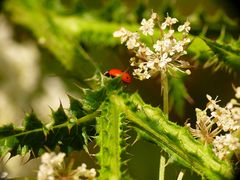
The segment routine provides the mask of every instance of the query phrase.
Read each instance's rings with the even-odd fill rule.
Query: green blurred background
[[[188,19],[192,25],[191,34],[196,36],[204,32],[207,37],[217,39],[224,27],[227,35],[238,39],[240,26],[239,1],[233,1],[201,0],[197,1],[183,0],[163,0],[159,1],[147,0],[122,1],[118,0],[91,0],[87,1],[81,0],[24,0],[1,0],[0,5],[0,125],[10,122],[20,125],[25,113],[34,110],[40,118],[47,122],[50,117],[50,107],[56,109],[61,101],[64,107],[68,107],[67,93],[77,97],[81,97],[81,92],[77,86],[94,88],[95,84],[89,80],[95,73],[104,72],[111,68],[117,68],[130,71],[132,70],[128,62],[131,55],[124,46],[119,44],[118,40],[112,37],[112,32],[124,26],[134,29],[141,21],[143,17],[148,17],[152,9],[163,18],[168,14],[177,18],[182,22]],[[204,68],[204,63],[190,55],[186,57],[193,63],[192,74],[183,79],[191,101],[173,101],[173,105],[177,105],[179,109],[173,109],[170,114],[170,119],[182,125],[189,118],[191,122],[195,122],[195,107],[204,108],[206,101],[206,94],[219,97],[224,105],[233,95],[232,84],[240,86],[239,71],[229,73],[223,70],[213,73],[213,68]],[[134,179],[143,180],[149,179],[153,180],[158,179],[159,149],[154,145],[144,141],[140,141],[129,147],[129,153],[133,155],[128,165],[130,174]],[[133,92],[138,91],[145,101],[154,106],[161,106],[161,85],[158,77],[145,81],[134,80],[132,84],[127,87],[126,91]],[[36,162],[32,165],[8,162],[8,168],[11,176],[32,176],[37,171],[23,171],[22,169],[37,167]],[[167,167],[167,179],[176,179],[178,173],[181,168],[174,164]],[[81,151],[80,157],[90,166],[96,166],[91,158]],[[196,175],[192,172],[187,171],[187,179],[195,179]],[[11,168],[15,165],[18,170]]]

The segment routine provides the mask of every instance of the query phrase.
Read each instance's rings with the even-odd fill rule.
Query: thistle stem
[[[185,170],[181,170],[179,173],[178,178],[177,176],[177,180],[182,180],[183,177],[185,173]]]
[[[164,155],[163,156],[161,152],[160,158],[160,162],[159,173],[159,180],[164,180],[165,174],[165,169],[166,159]]]
[[[166,73],[162,73],[161,79],[163,91],[163,111],[167,117],[168,115],[168,110],[169,112],[168,108],[169,104],[168,106],[169,99],[168,101],[168,90],[169,92],[168,87],[168,78]]]
[[[164,72],[162,73],[161,74],[161,81],[163,92],[163,110],[166,116],[168,116],[168,100],[169,102],[168,97],[168,79],[167,74],[168,73]],[[165,170],[166,164],[165,166],[166,162],[166,159],[162,152],[160,156],[159,178],[159,180],[164,180]]]

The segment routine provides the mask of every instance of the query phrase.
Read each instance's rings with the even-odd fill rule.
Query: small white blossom
[[[127,41],[128,37],[129,39],[130,32],[124,28],[119,29],[121,30],[116,31],[113,33],[113,37],[120,37],[121,39],[121,44]]]
[[[147,62],[146,66],[151,69],[153,68],[155,63],[152,61],[148,61],[150,62]]]
[[[147,47],[145,51],[146,55],[149,56],[153,55],[154,54],[153,51],[152,51]]]
[[[97,174],[95,169],[93,168],[89,170],[88,170],[86,165],[84,162],[82,165],[77,168],[74,172],[74,174],[73,179],[77,179],[76,180],[80,178],[81,179],[95,180],[96,178],[96,174]]]
[[[177,42],[173,48],[175,51],[179,52],[183,52],[184,50],[183,44],[184,45],[182,41],[178,41],[180,42]]]
[[[170,57],[169,58],[167,53],[164,53],[161,57],[159,65],[159,67],[164,69],[165,68],[166,68],[167,63],[171,62],[172,60]]]
[[[190,24],[189,20],[188,22],[187,20],[184,24],[179,26],[178,29],[179,32],[186,31],[184,32],[189,33],[190,29],[191,29]]]
[[[154,48],[156,52],[160,52],[162,49],[162,41],[157,40],[157,42],[153,45],[153,49]]]
[[[179,64],[180,63],[182,68],[186,68],[190,66],[190,63],[186,61],[179,60]]]
[[[153,30],[154,26],[154,22],[153,19],[150,18],[149,20],[143,19],[141,23],[142,27],[141,25],[140,29],[144,35],[148,35],[152,36],[154,32],[154,28]]]
[[[136,66],[137,65],[136,60],[136,58],[135,57],[131,57],[130,60],[130,65],[132,66]]]
[[[187,44],[191,42],[190,38],[184,38],[183,41],[184,44]]]
[[[172,45],[172,40],[170,39],[166,39],[163,41],[163,45],[162,48],[164,52],[164,53],[168,51],[171,51]]]
[[[206,96],[209,101],[206,106],[206,108],[212,110],[210,111],[214,110],[215,107],[215,109],[220,107],[219,106],[217,103],[220,101],[217,101],[217,96],[215,100],[214,101],[210,95],[206,95]]]
[[[64,161],[65,153],[60,153],[62,152],[58,153],[55,157],[54,155],[51,160],[50,159],[51,164],[60,165],[62,165],[60,164]]]
[[[158,17],[157,13],[154,13],[154,11],[151,15],[151,19],[154,20]]]
[[[192,74],[190,73],[192,72],[188,69],[184,71],[186,72],[185,73],[188,75]]]
[[[128,49],[133,49],[138,46],[136,39],[132,38],[131,38],[127,41],[126,45]]]
[[[92,167],[89,171],[89,175],[92,177],[95,177],[97,174],[95,169],[93,168]]]
[[[163,29],[166,29],[167,26],[172,26],[174,24],[178,22],[179,21],[175,18],[168,17],[166,18],[164,23],[162,23],[161,28],[161,29],[165,30]]]
[[[146,57],[150,56],[154,54],[154,52],[150,50],[150,48],[143,46],[141,47],[139,47],[138,52],[137,50],[136,56],[140,57],[144,56],[142,57]]]
[[[128,49],[133,49],[139,46],[141,44],[138,42],[139,36],[137,33],[131,33],[131,36],[130,34],[128,41],[127,39],[126,45]]]
[[[164,34],[163,40],[164,39],[168,39],[173,37],[175,31],[172,29],[167,32],[169,33]]]

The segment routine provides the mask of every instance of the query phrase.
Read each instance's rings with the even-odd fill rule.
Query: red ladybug
[[[111,69],[109,70],[104,74],[109,77],[114,77],[121,76],[121,80],[125,83],[130,84],[132,81],[132,79],[129,73],[125,72],[121,71],[123,70],[115,69]]]

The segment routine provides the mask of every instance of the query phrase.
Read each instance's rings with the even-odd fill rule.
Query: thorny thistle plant
[[[160,73],[167,73],[172,74],[176,71],[180,71],[184,73],[190,74],[191,73],[189,69],[186,69],[189,67],[189,63],[180,58],[187,53],[186,48],[191,41],[188,35],[190,29],[190,24],[187,20],[183,25],[177,27],[178,34],[174,31],[175,25],[178,21],[176,18],[166,17],[164,22],[160,24],[160,18],[157,14],[153,12],[151,16],[148,20],[144,19],[142,20],[141,25],[139,29],[144,36],[149,36],[151,40],[151,47],[141,40],[141,35],[137,32],[131,32],[124,28],[123,27],[119,30],[114,32],[112,36],[121,38],[121,44],[125,43],[127,47],[130,51],[134,52],[135,56],[130,59],[131,66],[135,67],[133,75],[140,80],[148,79]],[[153,28],[158,25],[158,30]],[[155,40],[156,35],[159,37]]]
[[[189,127],[191,133],[197,138],[198,138],[202,141],[207,144],[212,144],[214,153],[221,159],[226,159],[231,152],[235,151],[240,149],[239,138],[235,137],[236,132],[240,129],[240,101],[239,103],[240,95],[240,87],[236,87],[238,88],[234,88],[236,93],[234,98],[230,100],[224,108],[218,105],[219,100],[213,98],[209,95],[207,95],[208,102],[205,109],[203,110],[197,108],[196,111],[197,120],[196,125],[196,129],[190,128],[191,124],[189,123],[185,124]]]
[[[229,161],[222,161],[214,156],[208,145],[206,149],[203,144],[194,139],[187,129],[169,121],[168,116],[168,74],[171,75],[178,71],[189,74],[189,63],[183,60],[182,56],[186,54],[186,49],[191,40],[188,36],[190,25],[188,21],[176,27],[178,22],[177,18],[166,17],[164,22],[160,23],[160,18],[156,13],[152,13],[151,18],[141,20],[140,33],[127,31],[124,27],[115,32],[113,36],[121,38],[121,42],[126,44],[127,48],[136,54],[131,59],[131,66],[135,66],[134,75],[141,80],[148,79],[156,75],[161,74],[163,90],[163,111],[145,103],[137,93],[131,94],[124,92],[118,80],[104,78],[97,89],[83,89],[83,96],[79,101],[69,96],[70,107],[66,114],[61,104],[57,111],[52,111],[51,123],[44,124],[32,113],[26,116],[23,123],[23,129],[10,125],[0,127],[0,156],[10,151],[12,156],[19,154],[23,154],[30,150],[31,154],[35,155],[42,151],[42,146],[54,148],[61,141],[61,150],[65,150],[69,153],[73,150],[83,150],[89,142],[95,138],[99,151],[96,155],[99,167],[98,179],[128,179],[128,174],[122,171],[126,164],[126,160],[121,158],[128,145],[126,133],[129,126],[136,130],[138,137],[154,143],[171,156],[170,160],[174,160],[180,164],[201,175],[203,179],[232,179],[232,166]],[[209,102],[205,110],[199,110],[197,126],[195,130],[189,127],[194,136],[213,147],[213,151],[223,155],[219,158],[225,159],[225,154],[240,147],[234,133],[239,130],[239,104],[236,99],[222,109],[219,105],[217,100],[207,95]],[[85,163],[75,169],[71,169],[74,163],[64,164],[65,153],[44,153],[38,173],[38,179],[96,179],[96,169],[88,169]],[[164,169],[168,163],[165,163],[165,159],[161,159],[160,168],[161,180],[164,178]],[[66,57],[71,56],[71,48],[75,57],[75,46],[79,48],[79,43],[66,50]],[[66,17],[56,20],[56,27],[64,21]],[[54,45],[50,41],[46,46],[51,52]],[[31,21],[20,21],[26,23],[25,26],[34,27]],[[96,122],[96,128],[89,133],[88,129]],[[236,88],[236,98],[240,98],[240,88]],[[33,31],[39,39],[37,31],[42,36],[37,26]],[[8,173],[0,173],[0,178],[5,178]],[[51,16],[47,16],[46,26],[50,22]],[[34,9],[39,6],[33,6],[34,14],[41,8]],[[63,28],[59,28],[61,34],[66,34]],[[49,38],[56,31],[50,31]],[[28,10],[31,4],[30,0],[27,4]],[[12,11],[15,12],[27,12],[24,7],[23,11]],[[177,178],[182,179],[182,171]],[[19,1],[18,6],[24,5]],[[52,52],[59,57],[58,53]],[[150,41],[146,40],[149,36]],[[224,122],[225,118],[229,121]],[[226,150],[223,154],[222,149]]]

